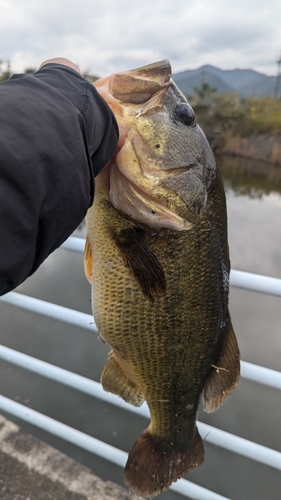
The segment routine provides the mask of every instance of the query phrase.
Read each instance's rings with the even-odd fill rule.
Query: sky
[[[131,69],[164,59],[169,59],[174,73],[210,64],[225,69],[250,68],[269,75],[275,75],[277,71],[277,61],[281,55],[281,0],[275,0],[98,0],[0,0],[0,56],[3,71],[7,61],[11,61],[11,68],[14,73],[23,71],[28,68],[37,68],[44,60],[57,56],[69,58],[79,66],[81,70],[101,77],[114,73]]]

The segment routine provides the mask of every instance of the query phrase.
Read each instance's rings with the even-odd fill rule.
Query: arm
[[[82,77],[76,65],[64,59],[45,61],[34,75],[16,75],[0,85],[0,226],[1,233],[0,250],[0,295],[10,291],[32,274],[46,258],[53,251],[72,233],[83,219],[93,200],[94,192],[94,178],[108,161],[116,149],[118,137],[118,128],[114,117],[109,108],[91,84]]]

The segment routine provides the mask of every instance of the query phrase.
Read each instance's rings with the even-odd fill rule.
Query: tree
[[[4,71],[2,71],[2,67],[1,67],[3,62],[4,61],[0,60],[0,82],[8,80],[12,74],[11,69],[10,61],[7,61],[6,70]]]
[[[212,97],[217,92],[217,88],[211,86],[207,83],[203,83],[201,87],[201,88],[194,87],[193,89],[195,93],[199,98],[201,100],[205,100]]]
[[[277,100],[278,98],[279,91],[279,87],[281,75],[281,55],[277,61],[276,61],[278,65],[277,73],[276,77],[274,93],[274,99]]]

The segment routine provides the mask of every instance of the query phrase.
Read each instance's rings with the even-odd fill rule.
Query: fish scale
[[[214,314],[214,307],[217,303],[217,282],[210,271],[208,254],[210,250],[206,244],[206,255],[200,266],[194,249],[196,241],[192,232],[184,232],[180,236],[176,235],[177,249],[167,258],[169,241],[163,237],[155,237],[151,246],[160,262],[164,261],[164,269],[167,280],[167,293],[152,304],[148,297],[144,297],[139,285],[134,279],[129,269],[125,266],[107,227],[118,228],[123,214],[113,209],[109,210],[107,205],[102,210],[103,202],[99,208],[99,194],[97,191],[92,223],[93,231],[92,251],[94,255],[99,255],[100,262],[94,263],[93,272],[93,283],[98,292],[98,300],[93,295],[94,313],[98,328],[111,346],[120,345],[124,358],[129,360],[127,367],[132,379],[136,379],[153,411],[158,436],[165,436],[167,440],[174,440],[175,436],[168,437],[175,431],[174,408],[169,412],[166,403],[158,405],[150,401],[159,390],[161,400],[173,397],[166,394],[168,389],[166,380],[170,381],[177,365],[182,378],[191,380],[191,374],[201,373],[199,388],[194,387],[194,380],[190,383],[195,393],[195,414],[198,406],[198,392],[201,393],[204,381],[210,369],[212,361],[217,358],[220,345],[213,346],[213,330],[218,328],[217,314]],[[114,263],[112,273],[104,273],[102,263],[109,259]],[[183,441],[190,423],[187,418],[183,423],[182,432],[178,440]],[[198,358],[196,350],[201,352],[203,343],[209,345],[205,355]],[[135,336],[131,335],[130,318],[135,318]],[[204,287],[208,300],[203,296],[199,301],[199,291],[202,296],[202,279],[206,283]],[[184,365],[176,353],[184,351]],[[138,360],[137,370],[130,361],[131,357]],[[204,239],[210,239],[209,232],[204,231]],[[130,291],[134,292],[134,301],[129,300]],[[197,339],[195,346],[192,337],[193,331]],[[106,314],[100,317],[106,303]],[[204,240],[200,234],[200,241],[204,246]],[[211,331],[209,338],[204,331]],[[207,368],[202,373],[202,364]],[[209,329],[209,323],[214,323],[213,327]],[[190,304],[187,309],[182,303]],[[88,220],[88,230],[92,226]],[[169,374],[169,367],[174,371]],[[192,341],[193,348],[188,347]],[[203,336],[199,334],[203,328]],[[124,226],[128,221],[122,221]],[[203,309],[200,301],[204,303]]]

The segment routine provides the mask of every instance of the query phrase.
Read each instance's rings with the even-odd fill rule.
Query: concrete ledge
[[[109,481],[103,481],[92,473],[89,469],[34,437],[23,431],[16,425],[0,415],[0,500],[117,500],[136,500],[141,498]]]

